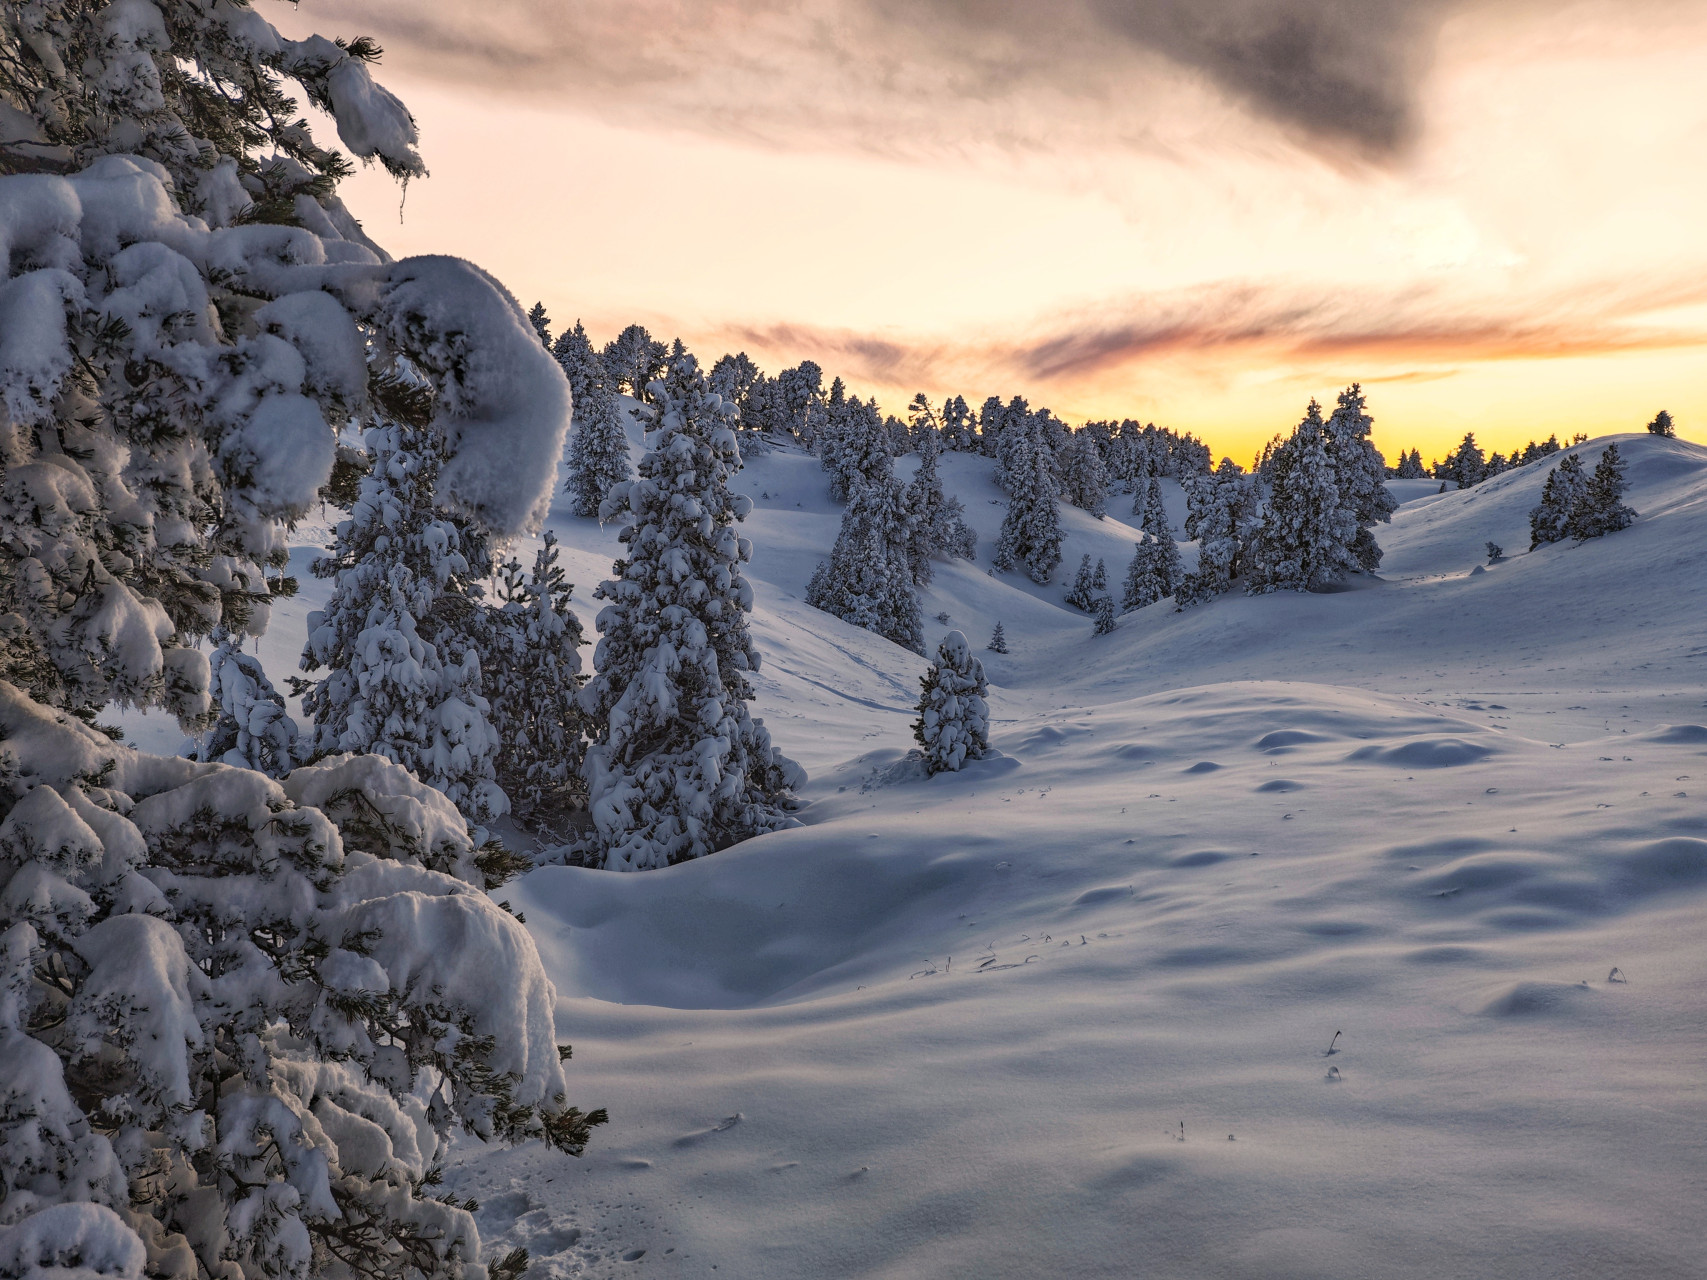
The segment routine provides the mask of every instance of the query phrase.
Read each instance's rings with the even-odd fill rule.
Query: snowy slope
[[[981,643],[1001,619],[1014,652],[986,659],[999,754],[959,774],[926,779],[905,759],[922,660],[802,605],[805,581],[833,542],[839,517],[816,460],[784,449],[749,463],[761,710],[781,747],[810,767],[803,827],[662,872],[626,876],[547,866],[510,888],[557,982],[576,1101],[613,1112],[585,1160],[463,1145],[448,1189],[479,1198],[488,1248],[529,1247],[539,1277],[624,1275],[774,1277],[1700,1276],[1699,1205],[1707,1191],[1707,954],[1699,943],[1707,920],[1707,565],[1707,448],[1642,436],[1621,438],[1641,520],[1612,538],[1521,554],[1546,464],[1461,492],[1417,495],[1378,534],[1388,553],[1379,578],[1330,595],[1232,596],[1185,614],[1143,609],[1105,638],[1059,599],[1080,553],[1103,556],[1118,583],[1134,537],[1118,497],[1104,522],[1064,508],[1064,564],[1053,587],[987,571],[1002,511],[986,460],[945,454],[942,474],[981,536],[978,563],[941,564],[924,602],[929,643],[955,625]],[[553,511],[584,619],[616,548],[614,531]],[[299,645],[283,613],[267,645]],[[1491,538],[1509,558],[1476,574]]]
[[[1613,538],[1519,555],[1545,466],[1405,505],[1382,535],[1382,580],[1330,595],[1229,598],[1184,615],[1144,609],[1102,639],[1050,589],[985,571],[1000,512],[984,461],[948,454],[943,472],[981,534],[980,563],[942,566],[924,605],[980,639],[1001,618],[1015,652],[987,657],[1001,754],[958,775],[926,780],[904,760],[919,660],[800,605],[805,579],[833,541],[837,516],[813,460],[782,451],[750,465],[763,709],[781,745],[813,766],[804,827],[645,877],[545,867],[512,890],[557,978],[579,1092],[616,1116],[584,1163],[469,1147],[451,1177],[496,1242],[529,1246],[545,1275],[1347,1277],[1697,1275],[1707,1116],[1699,1065],[1707,1045],[1707,912],[1707,641],[1702,635],[1707,449],[1639,436],[1623,440],[1641,521]],[[1088,549],[1122,573],[1130,528],[1066,511],[1068,568]],[[1512,556],[1475,575],[1490,537]]]

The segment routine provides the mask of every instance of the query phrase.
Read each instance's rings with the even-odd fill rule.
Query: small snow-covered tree
[[[1399,462],[1393,473],[1395,479],[1422,479],[1427,477],[1427,472],[1421,459],[1420,450],[1414,449],[1407,453],[1401,452]]]
[[[537,301],[527,313],[527,318],[543,346],[549,351],[554,347],[550,331],[551,320],[542,302]]]
[[[1000,397],[990,395],[982,404],[978,413],[978,447],[986,457],[998,458],[1005,410]]]
[[[928,586],[933,576],[931,557],[937,555],[973,559],[976,548],[976,534],[965,522],[963,504],[943,491],[937,465],[943,445],[937,432],[929,431],[919,436],[920,466],[905,492],[905,505],[909,514],[910,541],[909,552],[914,584]]]
[[[981,662],[974,656],[964,633],[953,629],[942,640],[935,660],[922,679],[922,694],[913,731],[930,774],[959,770],[968,761],[982,758],[988,751],[989,713],[987,703],[988,687]]]
[[[243,651],[241,641],[220,629],[213,634],[215,645],[210,661],[210,691],[216,717],[213,727],[195,739],[191,758],[256,770],[276,779],[284,776],[310,756],[309,743],[288,711],[285,700],[266,675],[258,658]]]
[[[556,536],[548,530],[527,578],[514,558],[500,566],[498,600],[486,614],[481,628],[484,688],[497,741],[494,774],[518,819],[553,818],[585,803],[582,769],[585,745],[585,718],[577,701],[584,683],[579,649],[585,636],[570,603],[573,590],[560,564]]]
[[[1140,514],[1140,526],[1143,531],[1159,539],[1165,537],[1172,542],[1171,531],[1158,477],[1151,475],[1138,491],[1141,502],[1135,500],[1135,514]]]
[[[1094,608],[1097,596],[1107,589],[1107,573],[1104,561],[1098,558],[1093,569],[1091,557],[1088,553],[1083,556],[1072,586],[1065,597],[1065,602],[1076,608],[1089,612]]]
[[[1441,469],[1440,478],[1455,482],[1457,489],[1471,488],[1486,478],[1486,459],[1472,432],[1466,435],[1458,447],[1448,458]]]
[[[1107,635],[1118,627],[1117,613],[1112,597],[1106,593],[1096,597],[1092,606],[1093,624],[1093,635]]]
[[[995,627],[990,641],[987,647],[989,651],[1006,655],[1009,651],[1002,624],[999,620]]]
[[[436,507],[435,493],[442,460],[438,446],[422,418],[411,424],[395,420],[371,427],[366,438],[375,463],[350,518],[340,523],[329,555],[315,562],[315,575],[334,579],[326,608],[310,613],[302,667],[307,671],[329,670],[304,693],[303,707],[313,720],[315,748],[321,752],[369,752],[389,758],[447,795],[472,823],[484,824],[508,812],[509,802],[495,781],[496,736],[485,700],[475,624],[479,584],[489,563],[477,535]]]
[[[775,381],[775,410],[779,417],[779,428],[793,434],[803,447],[811,449],[817,446],[819,433],[826,425],[826,395],[821,368],[815,361],[807,360],[780,373]]]
[[[977,450],[976,419],[964,399],[958,395],[945,400],[941,413],[941,431],[944,447],[949,450],[969,452]]]
[[[1016,396],[1001,410],[994,436],[996,465],[995,482],[1011,495],[1017,480],[1027,469],[1021,459],[1030,459],[1034,452],[1041,450],[1054,475],[1053,455],[1044,440],[1042,425],[1030,410],[1024,398]]]
[[[1625,477],[1625,464],[1615,443],[1610,443],[1602,452],[1581,499],[1567,521],[1567,535],[1580,539],[1598,537],[1627,528],[1636,519],[1636,512],[1621,500],[1628,487]]]
[[[1032,415],[1022,414],[1020,420],[1003,428],[1005,435],[1003,449],[1007,453],[1010,501],[1001,529],[993,567],[1005,572],[1022,563],[1033,581],[1047,584],[1061,559],[1060,546],[1062,538],[1055,502],[1056,484],[1051,457],[1042,443],[1040,426]]]
[[[1175,593],[1176,608],[1182,609],[1206,602],[1227,591],[1246,566],[1247,553],[1261,521],[1261,505],[1257,477],[1247,474],[1225,457],[1214,472],[1193,472],[1184,481],[1189,504],[1185,534],[1198,542],[1198,567],[1180,581]]]
[[[1247,590],[1255,594],[1279,590],[1309,591],[1331,584],[1360,566],[1353,549],[1358,523],[1338,486],[1319,405],[1312,400],[1305,418],[1273,457],[1272,486],[1268,505],[1247,560]]]
[[[604,349],[602,357],[607,383],[613,391],[620,391],[649,404],[649,384],[664,373],[669,350],[666,344],[653,338],[645,327],[639,324],[631,324],[622,330]]]
[[[860,409],[858,400],[851,400],[847,429],[837,450],[838,465],[852,490],[830,558],[819,566],[807,584],[806,603],[918,653],[923,653],[922,613],[913,585],[918,572],[918,513],[894,473],[882,426],[873,410]]]
[[[661,398],[659,424],[635,479],[612,491],[601,518],[620,521],[625,554],[593,595],[607,603],[596,620],[601,634],[595,657],[596,673],[580,699],[598,734],[587,752],[586,773],[593,824],[588,857],[597,865],[618,871],[655,868],[709,854],[734,842],[790,825],[791,790],[805,779],[802,771],[773,747],[762,721],[752,718],[750,673],[760,662],[746,623],[754,598],[741,568],[751,557],[751,545],[735,528],[750,510],[751,500],[730,490],[729,477],[742,465],[733,430],[734,409],[704,387],[691,354],[682,356],[670,378],[655,385]]]
[[[1124,610],[1146,607],[1174,594],[1184,576],[1177,547],[1166,531],[1161,539],[1145,535],[1135,546],[1135,552],[1124,581],[1121,605]]]
[[[1383,554],[1371,531],[1374,525],[1389,522],[1399,503],[1385,485],[1386,462],[1371,440],[1373,419],[1366,411],[1366,400],[1358,383],[1340,392],[1336,407],[1325,423],[1325,444],[1343,506],[1350,510],[1359,528],[1350,548],[1361,570],[1372,573],[1379,567]]]
[[[1647,426],[1646,430],[1651,434],[1667,438],[1675,438],[1675,425],[1672,415],[1666,410],[1662,409]]]
[[[1074,432],[1060,455],[1060,482],[1062,495],[1073,505],[1099,518],[1103,518],[1108,490],[1108,475],[1094,435],[1088,429]]]
[[[1549,470],[1539,504],[1530,511],[1531,550],[1575,535],[1572,531],[1575,516],[1586,498],[1589,482],[1578,455],[1573,453],[1564,457],[1561,462]]]
[[[566,462],[565,490],[572,496],[572,508],[577,516],[596,517],[605,498],[616,486],[627,481],[632,474],[627,434],[618,400],[596,374],[588,380],[586,391],[575,398],[569,447]]]

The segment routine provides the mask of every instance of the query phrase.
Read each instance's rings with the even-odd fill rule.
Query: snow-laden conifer
[[[983,668],[962,632],[953,629],[942,640],[935,660],[922,679],[922,695],[913,729],[929,774],[959,770],[967,761],[982,758],[988,750],[989,713],[987,703],[988,688]]]
[[[241,640],[219,629],[213,635],[214,646],[210,659],[210,691],[215,718],[213,726],[195,739],[191,758],[256,770],[275,778],[283,777],[310,756],[309,742],[287,710],[284,696],[274,687],[256,656],[243,652]]]
[[[989,651],[1006,655],[1009,651],[1002,623],[998,621],[995,627],[990,641],[987,647]]]
[[[1588,482],[1582,499],[1566,524],[1568,535],[1580,539],[1598,537],[1627,528],[1636,519],[1636,512],[1621,500],[1628,487],[1624,474],[1626,466],[1615,443],[1611,443],[1604,449]]]
[[[1098,558],[1093,568],[1091,556],[1087,553],[1083,555],[1073,583],[1065,597],[1066,603],[1089,613],[1094,608],[1096,598],[1107,589],[1107,573],[1104,561]]]
[[[1261,521],[1261,504],[1257,478],[1244,472],[1226,457],[1214,472],[1192,472],[1183,481],[1188,498],[1187,537],[1198,541],[1198,567],[1182,579],[1175,593],[1176,608],[1182,609],[1209,601],[1228,590],[1237,576],[1244,571],[1247,552]]]
[[[1041,440],[1041,429],[1034,415],[1023,414],[1010,426],[1004,426],[1004,447],[1008,460],[1010,502],[1001,529],[994,562],[995,569],[1006,572],[1022,564],[1033,581],[1047,584],[1060,560],[1061,531],[1055,503],[1056,482],[1051,458]]]
[[[1039,450],[1048,463],[1053,478],[1055,474],[1054,457],[1044,440],[1042,424],[1030,410],[1024,398],[1015,396],[1000,411],[994,435],[996,465],[994,478],[997,484],[1011,495],[1016,484],[1029,483],[1029,461]]]
[[[1104,516],[1108,485],[1108,475],[1094,435],[1088,429],[1074,432],[1062,451],[1059,460],[1061,494],[1073,505],[1099,518]]]
[[[527,318],[543,346],[550,351],[553,347],[553,341],[550,331],[551,320],[542,302],[536,301],[527,313]]]
[[[1550,469],[1544,485],[1540,503],[1530,511],[1531,550],[1575,535],[1573,529],[1587,495],[1589,480],[1576,453],[1565,455],[1558,465]]]
[[[976,419],[963,397],[957,395],[946,400],[941,411],[941,431],[944,447],[949,450],[971,452],[977,449],[976,430]]]
[[[304,710],[312,717],[316,751],[374,753],[393,761],[446,794],[472,823],[484,824],[508,812],[509,802],[495,782],[496,735],[483,691],[476,621],[479,581],[488,567],[477,535],[436,507],[435,493],[442,460],[434,437],[425,426],[392,421],[370,428],[366,438],[375,463],[350,518],[339,524],[330,554],[314,563],[315,574],[334,580],[326,606],[311,613],[303,663],[306,672],[327,671],[303,696]]]
[[[1389,522],[1399,503],[1385,485],[1386,462],[1371,440],[1373,419],[1366,411],[1366,400],[1358,383],[1340,392],[1336,407],[1325,423],[1325,443],[1343,506],[1350,509],[1359,529],[1350,547],[1361,570],[1372,573],[1379,565],[1383,554],[1372,532],[1373,525]]]
[[[1308,591],[1334,583],[1360,567],[1352,547],[1357,535],[1357,521],[1339,488],[1318,403],[1311,401],[1306,417],[1273,456],[1272,487],[1268,504],[1247,561],[1247,590],[1258,593],[1280,590]]]
[[[751,508],[750,499],[732,492],[728,482],[741,463],[733,429],[734,409],[703,386],[693,356],[685,354],[653,393],[661,398],[659,422],[635,479],[612,491],[600,518],[620,522],[625,554],[593,595],[606,602],[597,619],[596,673],[580,700],[598,733],[587,753],[586,772],[593,824],[588,857],[597,865],[614,870],[646,870],[709,854],[734,842],[791,824],[792,789],[805,779],[803,772],[773,747],[762,722],[752,717],[749,673],[758,670],[759,656],[747,628],[754,594],[742,571],[752,547],[735,529]]]
[[[793,434],[803,447],[810,449],[817,447],[819,435],[826,423],[826,395],[822,381],[822,370],[816,362],[807,360],[780,373],[775,381],[775,410],[779,417],[779,429]]]
[[[1126,610],[1146,607],[1174,594],[1184,576],[1178,551],[1170,535],[1165,530],[1162,539],[1146,535],[1135,544],[1135,551],[1123,584],[1121,607]]]
[[[1000,397],[990,395],[983,403],[978,412],[978,448],[986,457],[998,458],[1005,409]]]
[[[1093,635],[1105,635],[1110,633],[1118,627],[1117,611],[1112,597],[1105,593],[1096,597],[1092,604],[1093,626]]]
[[[662,375],[666,367],[669,349],[664,343],[653,338],[645,327],[639,324],[631,324],[622,330],[603,350],[602,359],[607,384],[613,392],[622,391],[636,399],[650,403],[649,389],[650,383]]]
[[[1419,479],[1426,478],[1428,474],[1421,460],[1420,450],[1414,449],[1407,453],[1401,451],[1399,461],[1393,472],[1393,477],[1400,479]]]
[[[1469,488],[1481,482],[1487,475],[1485,455],[1472,432],[1466,435],[1459,445],[1444,463],[1440,474],[1441,478],[1453,481],[1459,489]]]
[[[483,686],[497,743],[494,773],[516,816],[524,820],[552,820],[585,802],[582,769],[585,746],[585,718],[577,699],[586,679],[581,673],[582,627],[571,606],[572,587],[560,565],[556,536],[549,530],[526,578],[514,558],[500,566],[498,599],[484,615],[481,629]]]
[[[1675,438],[1676,431],[1673,416],[1666,410],[1662,409],[1647,425],[1646,429],[1649,433],[1666,438]]]
[[[905,503],[909,516],[909,551],[913,582],[919,586],[929,585],[933,576],[931,557],[937,556],[973,559],[976,548],[976,534],[965,521],[963,503],[943,491],[938,466],[942,445],[938,432],[928,430],[919,436],[920,465],[906,490]]]
[[[923,653],[922,613],[913,585],[918,572],[917,554],[920,547],[919,514],[894,473],[883,428],[873,408],[854,399],[847,402],[843,431],[836,449],[837,468],[850,495],[830,558],[819,565],[806,586],[806,603],[911,650]]]
[[[1159,539],[1166,538],[1171,544],[1172,540],[1170,527],[1161,489],[1159,478],[1152,473],[1144,483],[1140,492],[1142,503],[1135,502],[1135,514],[1140,514],[1140,526],[1143,531]]]
[[[627,481],[633,473],[629,455],[629,442],[618,400],[597,375],[589,379],[586,391],[575,400],[566,465],[565,489],[572,497],[572,510],[579,516],[596,517],[605,498],[616,486]]]

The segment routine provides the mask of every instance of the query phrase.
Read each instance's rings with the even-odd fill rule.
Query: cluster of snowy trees
[[[1449,455],[1424,467],[1419,450],[1402,453],[1399,466],[1390,471],[1394,478],[1419,479],[1434,478],[1460,489],[1470,488],[1503,473],[1558,453],[1562,447],[1555,434],[1542,441],[1532,440],[1521,449],[1514,449],[1509,457],[1499,452],[1486,454],[1470,431]],[[1580,437],[1572,443],[1580,443],[1587,437]]]
[[[1615,443],[1608,445],[1602,452],[1592,474],[1585,473],[1580,456],[1571,452],[1549,471],[1540,502],[1530,513],[1531,549],[1567,539],[1583,540],[1626,529],[1638,515],[1622,499],[1627,487],[1624,462]]]
[[[509,723],[489,705],[494,687],[530,680],[527,661],[566,663],[564,593],[546,560],[495,609],[515,636],[500,685],[475,685],[480,656],[504,651],[473,635],[500,620],[465,607],[492,545],[538,524],[563,441],[569,389],[520,306],[483,271],[449,257],[391,260],[366,238],[335,195],[354,155],[404,177],[423,173],[412,117],[372,76],[373,42],[285,38],[247,5],[130,0],[108,5],[8,5],[0,10],[0,807],[0,1270],[9,1275],[149,1277],[516,1276],[521,1259],[485,1257],[470,1205],[434,1193],[438,1165],[454,1132],[580,1151],[602,1115],[568,1105],[552,990],[525,929],[490,897],[516,860],[476,839],[457,805],[495,807]],[[340,431],[365,426],[371,455],[336,482],[356,502],[331,558],[338,585],[309,645],[331,672],[313,691],[313,741],[305,743],[243,641],[264,631],[285,579],[287,527],[334,485]],[[96,719],[106,705],[163,709],[197,737],[197,759],[156,757],[123,746]],[[330,114],[348,155],[316,141],[292,93]]]

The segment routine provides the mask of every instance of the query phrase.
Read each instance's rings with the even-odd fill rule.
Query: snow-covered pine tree
[[[1352,547],[1358,531],[1355,516],[1339,488],[1319,404],[1312,399],[1304,419],[1273,457],[1272,487],[1267,508],[1247,560],[1247,591],[1255,594],[1279,590],[1309,591],[1337,582],[1360,566]]]
[[[1666,410],[1662,409],[1648,425],[1646,429],[1649,433],[1666,438],[1675,438],[1675,425],[1672,415]]]
[[[1093,635],[1107,635],[1118,627],[1117,612],[1112,597],[1105,593],[1096,597],[1091,610],[1093,617]]]
[[[593,825],[588,854],[594,864],[613,870],[645,870],[699,857],[751,836],[791,825],[792,792],[805,774],[772,746],[763,722],[752,717],[750,673],[760,665],[746,622],[754,597],[741,568],[751,557],[751,545],[735,528],[751,509],[750,499],[732,492],[728,480],[742,466],[733,429],[734,410],[692,376],[698,364],[684,355],[670,378],[655,384],[661,398],[659,423],[634,480],[612,491],[600,518],[621,521],[625,554],[593,595],[607,602],[597,617],[596,673],[580,699],[598,734],[586,754],[586,774]]]
[[[1171,546],[1173,540],[1162,493],[1159,478],[1151,474],[1141,489],[1142,503],[1140,514],[1140,528],[1158,539],[1166,539]]]
[[[838,403],[834,393],[841,384],[838,378],[833,384],[826,424],[819,437],[821,465],[830,476],[829,495],[835,502],[849,502],[861,482],[885,470],[876,461],[880,453],[885,462],[892,458],[892,448],[888,432],[875,399],[862,401],[856,397],[848,397]]]
[[[1062,494],[1070,503],[1100,519],[1104,517],[1108,486],[1108,475],[1095,436],[1088,428],[1072,433],[1059,458]]]
[[[500,566],[498,599],[482,620],[482,670],[491,723],[497,738],[495,776],[519,820],[552,820],[584,804],[585,719],[577,699],[586,679],[581,673],[582,626],[571,607],[572,586],[560,566],[556,535],[548,530],[527,578],[514,558]]]
[[[987,647],[989,651],[1006,655],[1009,651],[1002,624],[999,620],[995,627],[990,641]]]
[[[216,718],[211,729],[195,738],[190,758],[256,770],[274,778],[282,778],[310,756],[309,744],[256,657],[243,652],[241,640],[218,628],[211,638],[215,644],[210,659],[210,693]]]
[[[1580,457],[1570,453],[1550,470],[1544,484],[1540,503],[1530,511],[1531,550],[1575,535],[1572,530],[1576,515],[1586,498],[1589,481],[1583,470]]]
[[[806,603],[918,653],[923,653],[922,613],[913,586],[916,570],[917,514],[894,472],[883,429],[872,401],[869,406],[851,398],[843,418],[846,425],[834,455],[850,496],[829,561],[821,563],[807,584]]]
[[[1015,456],[1030,458],[1039,449],[1050,467],[1051,475],[1055,475],[1053,454],[1044,443],[1042,425],[1035,414],[1031,413],[1024,398],[1016,396],[1001,410],[996,435],[996,457],[995,479],[997,484],[1011,495],[1016,476],[1024,473],[1024,467],[1015,470]]]
[[[0,1209],[6,1270],[32,1276],[97,1270],[170,1279],[398,1274],[479,1280],[487,1275],[473,1214],[426,1192],[453,1128],[503,1141],[539,1138],[576,1153],[599,1120],[565,1104],[551,990],[526,930],[488,898],[505,860],[475,848],[450,801],[378,756],[297,769],[281,784],[254,770],[155,757],[119,746],[79,720],[110,700],[166,707],[193,721],[207,702],[208,665],[184,642],[222,625],[229,636],[260,632],[270,599],[263,571],[283,563],[282,523],[310,507],[330,475],[337,426],[370,407],[370,350],[383,370],[407,361],[442,441],[441,499],[495,532],[517,533],[544,505],[567,414],[567,390],[515,301],[471,265],[449,258],[382,260],[333,194],[349,160],[315,142],[286,81],[333,117],[348,149],[403,176],[422,172],[409,113],[369,77],[372,41],[287,40],[247,5],[158,0],[150,4],[0,6],[1,173],[0,264],[0,648]]]
[[[1185,534],[1198,542],[1198,564],[1195,571],[1183,577],[1174,593],[1177,610],[1208,602],[1229,589],[1236,577],[1244,571],[1247,552],[1261,522],[1261,501],[1257,478],[1246,474],[1227,457],[1213,472],[1190,472],[1184,481],[1189,503]]]
[[[964,508],[959,499],[948,496],[943,490],[938,472],[938,463],[942,448],[940,434],[927,430],[919,435],[920,465],[904,496],[910,525],[909,556],[912,568],[912,581],[919,586],[928,586],[932,579],[931,557],[936,555],[973,559],[976,548],[976,535],[964,519]]]
[[[794,435],[804,448],[816,448],[819,434],[826,422],[826,394],[823,387],[821,367],[816,363],[807,359],[795,367],[783,370],[776,380],[776,394],[782,429]]]
[[[1123,584],[1121,607],[1127,611],[1147,607],[1172,593],[1166,587],[1159,555],[1159,544],[1147,535],[1138,541]]]
[[[537,301],[528,312],[527,319],[537,335],[542,345],[548,350],[553,350],[553,341],[550,331],[550,319],[542,302]]]
[[[574,387],[573,413],[566,465],[565,489],[571,496],[574,514],[587,518],[596,517],[607,493],[632,476],[628,438],[618,400],[607,385],[601,362],[587,365],[584,387]]]
[[[609,386],[608,379],[602,358],[594,348],[579,318],[573,328],[564,330],[552,343],[551,350],[570,384],[574,412],[579,413],[584,399],[593,385]]]
[[[639,324],[631,324],[622,330],[605,348],[602,355],[607,384],[614,391],[624,392],[636,399],[650,404],[648,388],[665,370],[669,349],[664,343],[653,338],[645,327]]]
[[[1403,479],[1422,479],[1427,477],[1427,472],[1421,460],[1420,450],[1414,449],[1407,453],[1401,452],[1398,464],[1393,473],[1394,478]]]
[[[946,400],[941,410],[941,431],[945,449],[968,452],[977,450],[975,417],[963,397],[957,395]]]
[[[1383,554],[1372,533],[1373,525],[1389,522],[1399,503],[1385,485],[1386,461],[1371,441],[1373,419],[1366,411],[1366,400],[1358,383],[1339,393],[1336,408],[1325,423],[1325,444],[1343,506],[1350,509],[1359,528],[1350,548],[1361,570],[1372,573],[1380,564]]]
[[[1022,413],[1020,420],[1004,426],[1004,451],[1008,456],[1010,499],[999,537],[994,567],[1003,573],[1022,563],[1033,581],[1046,585],[1061,559],[1060,548],[1062,537],[1055,504],[1056,484],[1052,460],[1041,439],[1041,428],[1034,416]]]
[[[0,685],[0,1043],[0,1256],[33,1237],[41,1252],[23,1259],[23,1276],[61,1275],[64,1258],[134,1257],[126,1274],[187,1280],[209,1277],[393,1276],[484,1277],[479,1233],[469,1209],[427,1191],[455,1131],[509,1142],[538,1139],[576,1155],[604,1115],[569,1108],[553,1021],[554,992],[525,928],[478,890],[495,884],[450,802],[380,757],[349,757],[295,770],[282,784],[255,771],[146,756]]]
[[[1094,579],[1091,556],[1086,552],[1082,557],[1072,585],[1064,597],[1066,604],[1087,612],[1092,608],[1095,600]]]
[[[1590,476],[1582,498],[1566,524],[1568,535],[1580,539],[1597,537],[1628,528],[1638,514],[1621,500],[1628,487],[1624,474],[1626,466],[1615,443],[1609,443],[1602,453],[1593,472]]]
[[[920,718],[912,725],[915,739],[920,745],[927,771],[931,774],[959,770],[967,761],[980,759],[988,752],[988,688],[982,664],[973,654],[964,633],[953,629],[942,639],[936,659],[922,679],[922,694],[918,709]]]
[[[908,451],[916,449],[923,451],[922,439],[927,434],[936,437],[939,451],[942,443],[941,433],[942,429],[935,412],[925,394],[919,391],[909,404],[907,413]]]
[[[1441,478],[1453,481],[1459,489],[1471,488],[1486,478],[1486,461],[1484,453],[1475,440],[1474,433],[1470,431],[1446,461]]]
[[[381,754],[447,795],[472,824],[483,825],[508,812],[509,802],[494,780],[498,741],[483,692],[475,603],[489,562],[479,536],[438,508],[435,499],[442,457],[428,418],[394,397],[391,420],[377,422],[366,434],[374,464],[350,518],[340,523],[329,555],[314,562],[315,575],[334,579],[326,608],[310,613],[302,666],[307,672],[329,669],[303,696],[304,710],[312,717],[316,751]]]

